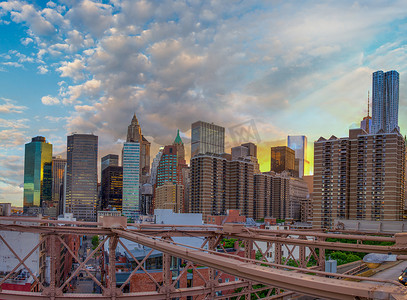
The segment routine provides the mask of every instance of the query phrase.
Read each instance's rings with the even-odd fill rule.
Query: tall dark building
[[[92,134],[74,134],[67,137],[67,170],[66,201],[66,213],[73,213],[74,217],[79,220],[92,221],[96,221],[97,191],[97,167],[98,145],[98,137]]]
[[[123,175],[123,166],[114,166],[110,165],[112,166],[108,166],[102,170],[101,182],[102,202],[101,208],[103,210],[109,207],[116,208],[116,210],[122,211]]]
[[[25,213],[32,213],[34,214],[43,213],[43,208],[53,207],[52,196],[52,144],[46,142],[46,137],[38,136],[33,138],[30,143],[25,144],[24,178],[24,199],[23,204]]]
[[[57,156],[52,158],[52,172],[53,176],[52,187],[52,201],[54,205],[54,206],[58,208],[58,214],[60,214],[61,210],[63,213],[63,209],[59,207],[60,205],[61,197],[63,197],[63,188],[62,191],[62,195],[61,192],[61,187],[63,186],[64,180],[64,174],[67,161],[68,160],[64,159],[60,156]]]
[[[295,151],[286,146],[280,146],[276,147],[271,147],[271,171],[278,173],[280,173],[284,171],[294,171],[295,169]]]
[[[106,167],[111,166],[118,166],[119,164],[119,156],[114,154],[109,154],[103,157],[102,156],[101,163],[101,171],[103,171]]]

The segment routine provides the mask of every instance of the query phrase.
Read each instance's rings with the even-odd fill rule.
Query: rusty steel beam
[[[265,267],[239,261],[235,259],[227,258],[217,255],[206,253],[202,251],[189,249],[166,242],[154,239],[134,233],[130,233],[123,230],[112,229],[112,231],[122,237],[134,242],[150,247],[168,254],[223,271],[234,276],[268,285],[277,286],[281,288],[312,296],[323,297],[327,299],[354,299],[358,297],[370,299],[389,299],[393,295],[405,295],[406,289],[403,287],[378,286],[373,284],[345,281],[340,281],[336,279],[317,277],[310,275],[275,269],[269,267]]]
[[[0,292],[0,298],[6,300],[30,300],[34,299],[41,300],[49,300],[51,297],[35,292],[27,292],[4,290]],[[160,300],[165,299],[166,295],[156,292],[141,292],[139,293],[127,293],[115,296],[117,299],[130,300]],[[203,286],[196,287],[177,289],[169,293],[171,298],[178,298],[190,296],[204,295],[210,293],[211,289]],[[111,295],[93,294],[81,294],[65,293],[64,295],[55,295],[55,300],[76,300],[80,299],[91,300],[112,299]],[[237,281],[226,283],[221,283],[215,287],[215,291],[219,292],[229,290],[234,290],[238,288],[242,288],[247,287],[248,283],[247,281]]]
[[[2,221],[6,221],[30,223],[51,224],[71,224],[79,226],[83,225],[90,226],[99,226],[103,224],[99,222],[92,222],[78,221],[58,220],[43,219],[20,217],[9,217],[1,216],[0,218],[0,222]]]
[[[382,253],[386,254],[390,253],[395,254],[405,254],[407,250],[407,247],[385,246],[372,245],[358,244],[342,243],[338,242],[330,242],[314,240],[303,240],[295,238],[284,238],[275,236],[261,235],[251,235],[247,233],[241,233],[239,234],[228,234],[229,237],[240,239],[253,239],[257,241],[272,242],[284,244],[289,245],[295,245],[311,247],[316,247],[328,249],[334,249],[346,251],[374,253]]]

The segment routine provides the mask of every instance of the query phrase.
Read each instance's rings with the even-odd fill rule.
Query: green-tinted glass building
[[[38,136],[33,138],[30,143],[25,144],[24,180],[24,212],[28,212],[37,208],[52,206],[52,144],[46,142],[46,137]]]

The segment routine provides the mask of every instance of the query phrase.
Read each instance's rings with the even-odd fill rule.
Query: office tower
[[[150,172],[150,150],[151,144],[142,134],[141,128],[139,124],[138,119],[134,113],[131,123],[128,127],[127,142],[134,142],[140,144],[140,183],[147,183],[148,179],[148,176]]]
[[[125,142],[123,148],[123,152],[122,156],[123,162],[123,193],[122,212],[124,216],[133,221],[137,219],[140,214],[139,188],[140,180],[140,143],[134,142]]]
[[[97,168],[98,146],[98,137],[92,134],[74,134],[67,137],[67,170],[66,201],[66,213],[72,213],[77,220],[92,221],[96,221],[96,211],[98,195],[97,186]]]
[[[371,133],[372,129],[372,117],[370,115],[370,106],[369,91],[368,93],[368,112],[366,117],[364,117],[360,124],[360,128],[364,130],[367,134]]]
[[[123,187],[123,167],[117,165],[109,165],[102,170],[101,181],[101,209],[104,210],[110,207],[122,212]],[[112,163],[116,163],[115,161]]]
[[[213,153],[217,154],[221,154],[225,152],[225,128],[219,126],[212,123],[208,123],[199,121],[192,124],[191,129],[192,134],[191,145],[191,158],[198,154]]]
[[[52,144],[46,142],[45,137],[39,136],[33,138],[30,143],[25,144],[24,176],[24,195],[23,202],[24,212],[30,214],[35,214],[42,213],[42,208],[53,206],[52,199]]]
[[[109,154],[103,157],[102,156],[101,163],[101,170],[103,173],[103,170],[109,166],[119,166],[119,156],[114,154]]]
[[[290,148],[286,146],[280,146],[276,147],[271,147],[271,171],[278,173],[280,173],[284,171],[289,171],[293,172],[295,168],[295,151]]]
[[[173,143],[174,147],[175,145],[177,149],[177,160],[180,162],[185,162],[185,153],[184,144],[179,134],[179,130],[177,130],[177,135]]]
[[[236,209],[240,210],[241,214],[249,217],[253,217],[253,183],[254,165],[249,159],[235,160],[231,160],[231,155],[208,154],[200,154],[195,156],[191,159],[190,176],[191,180],[189,206],[189,211],[193,213],[202,213],[204,217],[208,215],[225,215],[228,209]]]
[[[61,197],[63,197],[63,194],[61,194],[61,187],[63,186],[64,180],[65,167],[66,167],[67,160],[62,158],[61,156],[55,156],[57,157],[52,157],[52,173],[53,177],[52,184],[52,200],[54,207],[58,208],[58,216],[60,213],[61,209],[60,205]]]
[[[399,73],[393,70],[385,73],[382,71],[373,72],[372,95],[372,107],[373,113],[372,118],[373,128],[372,133],[376,134],[381,130],[386,133],[389,133],[396,129],[400,131],[398,124],[399,91]]]
[[[288,136],[287,139],[287,146],[291,149],[295,151],[295,159],[296,159],[298,163],[298,167],[299,177],[302,178],[307,170],[308,165],[309,163],[307,159],[307,137],[302,135],[300,136]]]
[[[402,220],[402,216],[404,200],[405,168],[405,143],[403,138],[398,132],[373,134],[367,134],[361,129],[351,129],[348,137],[339,139],[333,136],[327,140],[321,137],[314,145],[314,174],[313,225],[317,228],[332,228],[335,219],[350,219],[376,221],[380,220],[389,221]]]
[[[155,209],[170,209],[176,213],[184,213],[184,186],[181,184],[177,184],[170,182],[166,182],[162,185],[157,187],[155,193]]]

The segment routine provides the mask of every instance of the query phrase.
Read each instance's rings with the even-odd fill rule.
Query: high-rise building
[[[251,142],[247,142],[249,143],[245,143],[240,146],[242,146],[247,148],[248,150],[248,156],[256,157],[257,159],[257,145]]]
[[[290,148],[286,146],[280,146],[276,147],[271,147],[271,171],[273,172],[280,173],[284,171],[289,171],[293,172],[295,169],[295,151]]]
[[[114,154],[109,154],[103,157],[102,156],[101,163],[101,170],[103,173],[103,170],[109,166],[119,166],[119,156]]]
[[[287,139],[287,146],[291,149],[295,151],[295,159],[297,159],[298,163],[298,174],[300,178],[302,178],[307,170],[308,165],[309,163],[307,159],[307,137],[302,135],[298,136],[288,136]]]
[[[151,144],[143,135],[137,118],[134,113],[131,123],[128,127],[127,138],[126,142],[134,142],[140,144],[140,181],[142,184],[147,182],[149,179],[148,175],[150,174],[150,150]]]
[[[33,138],[30,143],[25,144],[24,178],[24,192],[23,205],[25,213],[34,214],[43,213],[42,208],[53,207],[52,196],[52,144],[46,142],[46,137],[38,136]]]
[[[332,228],[335,219],[347,219],[377,221],[393,221],[402,219],[404,200],[405,168],[405,144],[404,139],[398,132],[373,134],[367,134],[361,129],[351,129],[348,137],[339,139],[334,136],[327,140],[322,137],[314,143],[314,175],[313,198],[313,226],[317,228]]]
[[[122,211],[123,187],[123,167],[116,165],[109,165],[102,170],[101,181],[101,209],[104,210],[109,207],[114,208],[119,211]]]
[[[65,167],[66,167],[67,160],[62,158],[61,156],[57,156],[52,158],[52,173],[53,177],[52,184],[52,200],[54,207],[58,207],[58,213],[59,215],[62,210],[63,212],[63,208],[59,207],[63,196],[63,194],[61,194],[61,187],[63,186],[64,180]]]
[[[249,149],[247,147],[241,146],[235,146],[237,147],[232,147],[231,150],[232,159],[236,159],[241,158],[248,156],[249,152]]]
[[[123,152],[122,156],[123,162],[123,194],[122,211],[123,215],[133,221],[139,217],[141,208],[140,205],[139,191],[140,179],[140,143],[136,142],[125,142],[123,148]]]
[[[221,154],[225,152],[225,128],[214,124],[199,121],[192,124],[191,129],[192,134],[191,145],[191,158],[198,154],[213,153],[217,154]]]
[[[377,71],[373,73],[372,94],[372,111],[373,109],[372,122],[373,128],[372,133],[376,134],[380,131],[387,133],[393,132],[394,128],[400,131],[398,124],[399,90],[399,73],[393,70],[385,73],[382,71]]]
[[[254,164],[248,159],[231,160],[231,155],[207,154],[195,155],[191,160],[191,181],[189,205],[189,211],[193,213],[202,213],[204,217],[208,215],[225,215],[228,209],[235,209],[240,210],[241,214],[249,217],[253,217],[253,196]]]
[[[92,134],[74,134],[67,137],[67,157],[66,212],[68,213],[72,213],[77,220],[96,221],[96,209],[98,196],[97,185],[97,168],[98,146],[98,137]]]

